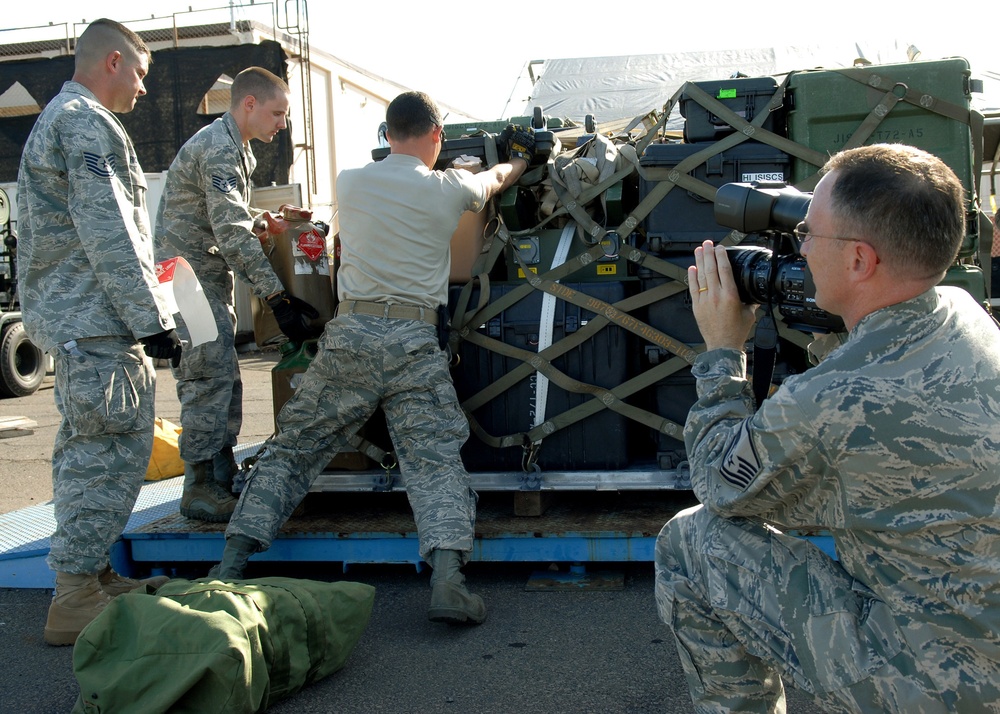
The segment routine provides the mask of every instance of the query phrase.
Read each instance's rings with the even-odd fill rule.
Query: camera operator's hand
[[[702,246],[695,249],[695,266],[688,267],[688,279],[693,311],[707,350],[727,347],[743,350],[755,321],[756,305],[746,305],[741,302],[725,246],[714,246],[712,241],[705,241]]]
[[[530,166],[534,157],[535,147],[535,138],[532,129],[509,123],[501,133],[501,143],[507,150],[509,159],[521,158]]]
[[[182,343],[175,330],[171,329],[160,333],[144,337],[139,340],[148,356],[154,359],[170,359],[173,367],[179,367],[182,351]]]
[[[319,317],[319,312],[310,304],[289,294],[284,290],[269,297],[265,301],[272,311],[278,324],[280,330],[293,341],[300,342],[316,336],[316,331],[309,326],[309,321]]]

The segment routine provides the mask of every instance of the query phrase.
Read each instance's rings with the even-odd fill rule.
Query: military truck
[[[4,190],[0,188],[0,397],[17,397],[30,395],[38,389],[46,375],[46,356],[28,338],[21,320],[17,295],[16,252],[17,239],[10,222],[10,199]]]

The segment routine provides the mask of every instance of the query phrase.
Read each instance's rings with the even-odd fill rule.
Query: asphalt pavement
[[[466,566],[469,588],[483,596],[490,615],[479,627],[452,627],[427,621],[429,571],[407,566],[351,566],[345,574],[339,566],[257,563],[249,576],[283,575],[321,580],[354,580],[375,586],[375,603],[370,624],[343,669],[268,709],[279,714],[322,712],[416,714],[451,712],[458,714],[508,714],[691,712],[692,707],[669,629],[658,620],[653,593],[652,563],[589,563],[584,568],[589,588],[568,577],[557,588],[534,587],[554,573],[567,574],[568,563],[475,563]],[[72,648],[45,646],[42,631],[51,592],[37,589],[0,589],[0,712],[70,712],[80,692],[72,668]],[[25,416],[38,422],[33,434],[0,440],[0,513],[51,500],[49,457],[58,420],[50,383],[31,397],[0,400],[0,416]],[[240,360],[245,386],[245,421],[240,441],[256,441],[269,435],[273,426],[269,372],[278,359],[275,351],[243,353]],[[177,423],[180,416],[169,368],[158,368],[157,414]],[[788,712],[814,714],[820,711],[802,694],[789,689]]]

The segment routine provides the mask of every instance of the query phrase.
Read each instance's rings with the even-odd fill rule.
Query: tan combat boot
[[[469,593],[464,584],[465,577],[461,572],[461,557],[459,551],[449,550],[433,550],[430,555],[429,562],[433,570],[431,577],[432,592],[428,616],[431,621],[453,624],[481,624],[486,618],[485,604],[480,596]]]
[[[44,639],[46,643],[56,646],[74,645],[79,634],[111,601],[111,596],[102,590],[98,576],[94,574],[70,574],[57,572],[55,594],[50,605],[44,631]]]
[[[184,484],[179,511],[186,518],[212,522],[228,522],[238,502],[228,491],[215,481],[214,475],[213,460],[185,464]]]
[[[170,576],[158,576],[137,580],[123,576],[114,571],[109,564],[98,576],[101,589],[112,597],[134,591],[140,591],[153,594],[157,589],[170,580]]]

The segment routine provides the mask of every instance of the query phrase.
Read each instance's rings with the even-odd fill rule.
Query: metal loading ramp
[[[50,549],[50,538],[55,528],[54,508],[51,501],[0,515],[0,587],[23,588],[54,588],[55,576],[45,561]],[[163,481],[144,483],[125,529],[125,534],[168,513],[177,511],[183,479],[174,478]],[[130,561],[126,542],[120,539],[112,548],[111,565],[120,573],[131,574],[135,567]]]
[[[634,471],[546,472],[534,475],[535,489],[523,489],[518,474],[471,473],[473,487],[480,493],[472,560],[491,562],[652,562],[656,534],[675,512],[695,503],[692,492],[678,488],[687,485],[687,473],[651,469]],[[411,564],[422,568],[415,525],[398,472],[339,472],[323,472],[305,502],[305,513],[290,518],[269,551],[255,555],[252,561],[338,563],[345,569],[352,564]],[[122,574],[170,573],[172,569],[195,571],[219,561],[223,549],[225,524],[208,524],[183,518],[177,513],[184,480],[179,477],[144,484],[122,537],[111,550],[112,566]],[[53,588],[54,575],[45,562],[55,524],[52,502],[0,514],[0,588]],[[524,495],[542,504],[541,515],[516,515],[515,502]],[[234,450],[238,461],[253,455],[263,442],[240,443]]]
[[[656,536],[664,523],[678,511],[694,503],[691,493],[663,492],[617,492],[596,491],[553,493],[549,507],[539,516],[515,516],[512,493],[480,493],[472,560],[499,562],[652,562]],[[417,533],[405,494],[397,492],[379,493],[310,493],[305,502],[305,513],[290,518],[269,550],[254,556],[250,561],[340,563],[344,569],[355,563],[408,563],[420,567]],[[194,522],[179,516],[174,505],[171,513],[126,532],[123,539],[130,562],[140,571],[155,571],[186,563],[217,563],[223,550],[225,525]]]

